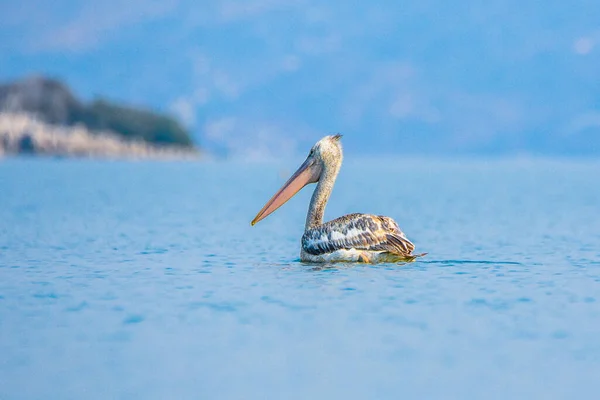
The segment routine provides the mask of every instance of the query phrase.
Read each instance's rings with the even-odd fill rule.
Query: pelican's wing
[[[329,253],[343,249],[352,249],[374,251],[383,251],[404,256],[410,256],[415,246],[409,241],[393,219],[388,217],[365,214],[351,214],[336,219],[306,231],[302,238],[302,247],[308,254],[317,255]]]

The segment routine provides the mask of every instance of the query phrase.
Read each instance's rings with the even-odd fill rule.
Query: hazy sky
[[[589,0],[564,1],[470,0],[451,2],[443,0],[361,2],[298,0],[195,1],[179,0],[143,1],[0,1],[0,79],[7,80],[33,73],[44,73],[65,79],[79,95],[88,98],[98,95],[176,113],[194,133],[199,143],[215,150],[253,158],[302,152],[322,135],[343,132],[347,152],[444,154],[485,153],[600,154],[600,2]]]

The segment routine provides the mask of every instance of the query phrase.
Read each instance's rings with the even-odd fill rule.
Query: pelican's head
[[[311,183],[315,183],[319,181],[324,173],[334,168],[336,175],[341,164],[342,158],[342,147],[340,141],[342,135],[337,134],[335,135],[326,136],[317,142],[311,149],[306,159],[298,169],[273,197],[271,198],[259,212],[251,223],[253,225],[265,218],[279,208],[305,186]]]

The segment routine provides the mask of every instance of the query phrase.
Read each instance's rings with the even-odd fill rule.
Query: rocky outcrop
[[[154,158],[169,159],[196,158],[200,155],[196,149],[184,146],[161,146],[140,140],[126,140],[121,136],[109,131],[92,132],[82,125],[68,126],[60,126],[47,123],[30,115],[4,112],[0,114],[0,156],[14,154],[30,154],[54,156],[117,158]]]
[[[117,104],[103,99],[96,99],[88,103],[79,100],[66,85],[57,80],[39,76],[35,76],[5,84],[0,84],[0,112],[14,114],[29,114],[38,120],[49,124],[67,127],[84,126],[92,135],[97,131],[109,131],[125,140],[142,141],[157,145],[168,146],[193,147],[191,138],[187,131],[173,118],[150,110]]]

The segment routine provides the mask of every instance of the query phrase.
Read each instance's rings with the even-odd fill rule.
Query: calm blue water
[[[596,398],[600,385],[600,162],[552,161],[438,162],[413,160],[353,161],[345,164],[325,215],[329,218],[356,211],[386,214],[395,218],[426,258],[410,265],[309,265],[298,262],[299,242],[311,189],[307,188],[277,212],[253,228],[249,222],[301,159],[278,165],[198,163],[112,163],[20,159],[0,162],[0,399],[261,399],[536,398],[553,399]]]

